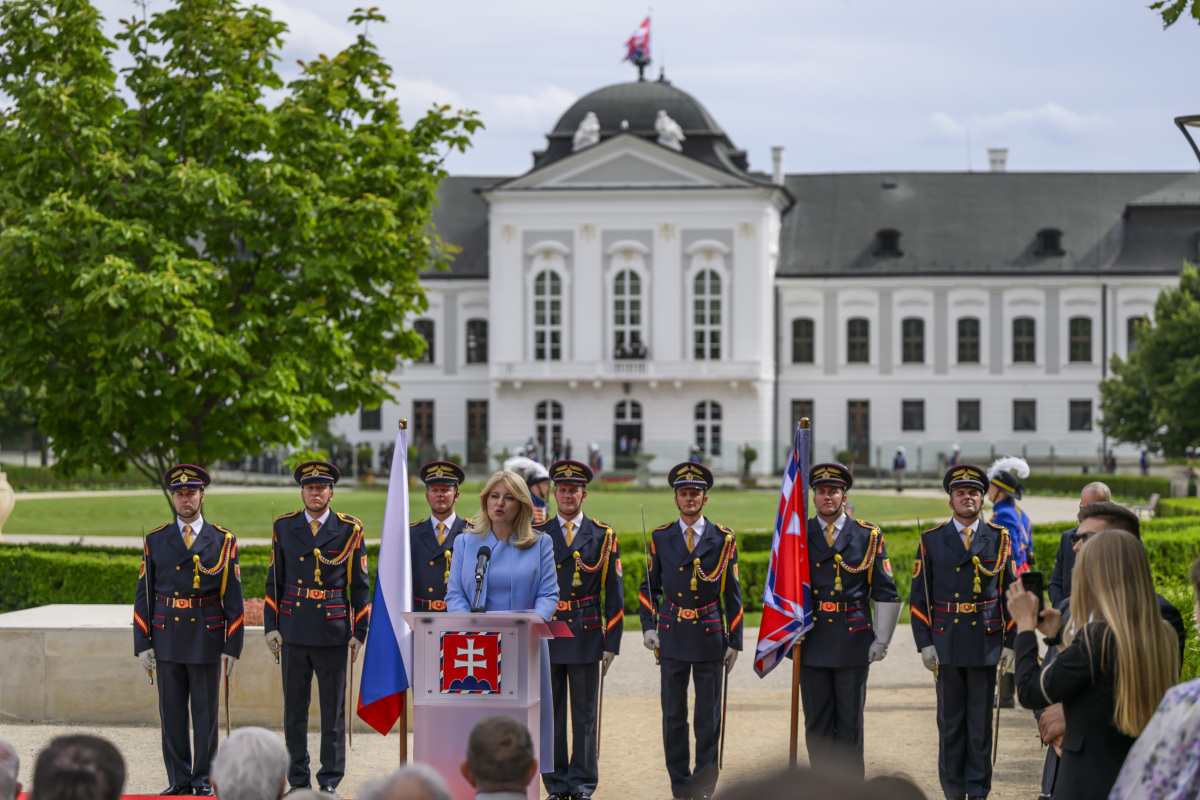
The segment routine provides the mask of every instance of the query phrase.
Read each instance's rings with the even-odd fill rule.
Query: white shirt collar
[[[565,525],[568,521],[572,523],[574,532],[578,532],[584,519],[584,515],[581,508],[576,516],[570,519],[566,519],[560,514],[556,515],[558,523],[561,528],[565,530]]]
[[[324,512],[320,517],[313,518],[306,508],[305,511],[306,520],[310,523],[315,519],[323,526],[330,515],[331,511],[327,506]]]
[[[198,515],[196,519],[190,523],[186,523],[177,516],[177,524],[180,532],[181,538],[184,536],[184,525],[190,525],[193,533],[193,542],[203,528],[204,522],[202,515]]]
[[[953,517],[952,520],[957,531],[961,534],[966,527],[971,527],[973,533],[979,533],[981,519],[977,517],[976,521],[969,526],[962,524],[957,517]]]
[[[445,525],[445,528],[447,535],[457,520],[455,512],[452,510],[447,518],[441,523]],[[431,514],[430,520],[434,530],[436,532],[439,522],[436,517]]]
[[[843,511],[836,520],[832,523],[834,526],[834,537],[836,538],[843,528],[848,518],[847,514]],[[818,524],[823,532],[824,532],[828,523],[823,519],[819,517],[817,519]]]
[[[691,527],[694,532],[694,538],[698,541],[703,534],[705,527],[705,519],[702,514],[693,525],[689,526],[681,517],[679,520],[679,525],[684,536],[686,539],[686,531],[688,527]]]

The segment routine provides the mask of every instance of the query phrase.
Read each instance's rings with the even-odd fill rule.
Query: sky
[[[625,41],[648,13],[651,17],[652,75],[665,66],[667,79],[702,103],[757,170],[771,171],[771,146],[784,146],[787,173],[987,170],[987,148],[1007,147],[1009,171],[1195,171],[1199,164],[1173,122],[1175,116],[1200,113],[1200,85],[1195,76],[1200,27],[1186,17],[1167,31],[1145,0],[659,0],[650,6],[621,0],[372,0],[389,21],[368,31],[393,68],[402,110],[413,120],[434,102],[478,111],[485,125],[466,154],[450,154],[446,165],[455,175],[517,175],[532,167],[531,151],[545,147],[545,134],[576,99],[604,86],[636,79],[636,68],[622,62]],[[295,61],[340,51],[357,32],[345,19],[357,4],[319,0],[259,0],[290,27],[279,68],[285,79],[295,75]],[[132,0],[92,0],[106,16],[110,34],[134,8]],[[149,0],[151,14],[170,0]]]

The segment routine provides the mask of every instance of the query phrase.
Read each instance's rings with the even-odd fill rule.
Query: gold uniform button
[[[179,617],[175,617],[174,620],[176,621],[180,621],[180,619]]]
[[[956,567],[956,572],[960,572],[961,571],[961,567],[957,568]]]
[[[956,594],[954,595],[957,599],[960,596],[959,593],[955,593]]]
[[[814,565],[819,568],[821,566],[821,562],[818,562]]]
[[[317,606],[318,609],[322,607],[322,604],[318,603]]]
[[[814,595],[819,594],[819,590],[814,589],[813,591]]]
[[[174,592],[175,596],[179,596],[179,592]]]
[[[977,623],[976,621],[972,621],[972,626],[976,625]]]
[[[297,582],[298,584],[302,584],[303,582],[303,580],[302,579],[298,579]]]
[[[956,618],[954,621],[956,625],[959,621],[960,620]]]
[[[431,560],[429,563],[430,566],[433,566],[435,562]]]
[[[831,623],[833,622],[833,619],[831,618],[830,617],[827,621]]]
[[[176,569],[178,571],[182,568],[179,566],[177,566]]]
[[[677,593],[678,598],[683,596],[682,593]]]
[[[191,623],[196,621],[195,618],[190,618]]]

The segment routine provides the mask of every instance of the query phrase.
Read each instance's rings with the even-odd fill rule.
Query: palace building
[[[430,345],[421,360],[396,365],[396,402],[335,420],[333,430],[354,442],[391,443],[399,417],[409,419],[409,442],[444,446],[478,471],[496,468],[491,456],[535,440],[547,462],[571,440],[571,457],[585,461],[589,443],[599,445],[605,469],[634,467],[634,452],[654,456],[650,469],[663,472],[698,447],[715,471],[740,472],[744,447],[757,451],[752,473],[779,469],[800,416],[813,419],[815,459],[850,450],[856,463],[889,465],[896,446],[905,446],[910,468],[935,469],[956,442],[970,460],[1002,453],[1098,464],[1104,442],[1098,423],[1099,388],[1110,356],[1128,354],[1161,289],[1176,283],[1185,259],[1196,259],[1200,230],[1200,175],[1185,173],[1011,173],[997,151],[990,172],[783,174],[781,148],[775,148],[772,172],[758,172],[699,101],[663,79],[611,85],[582,97],[562,115],[527,173],[509,178],[452,176],[443,184],[435,224],[443,239],[462,248],[449,270],[424,274],[429,310],[411,323]]]

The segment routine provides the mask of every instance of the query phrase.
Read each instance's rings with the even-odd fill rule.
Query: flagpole
[[[789,754],[789,766],[795,766],[797,762],[799,726],[800,681],[801,659],[801,638],[795,642],[792,649],[793,665],[791,702],[791,720]],[[798,428],[808,430],[811,424],[809,417],[801,417]],[[807,493],[809,487],[805,486],[800,489]],[[803,475],[803,471],[798,473],[798,477]],[[803,523],[807,525],[807,519]]]
[[[399,719],[399,764],[404,767],[408,762],[408,713],[407,690],[401,695],[401,707]],[[398,425],[398,430],[407,430],[407,418],[400,418]],[[407,452],[402,456],[407,459]],[[407,525],[408,520],[402,520]]]

